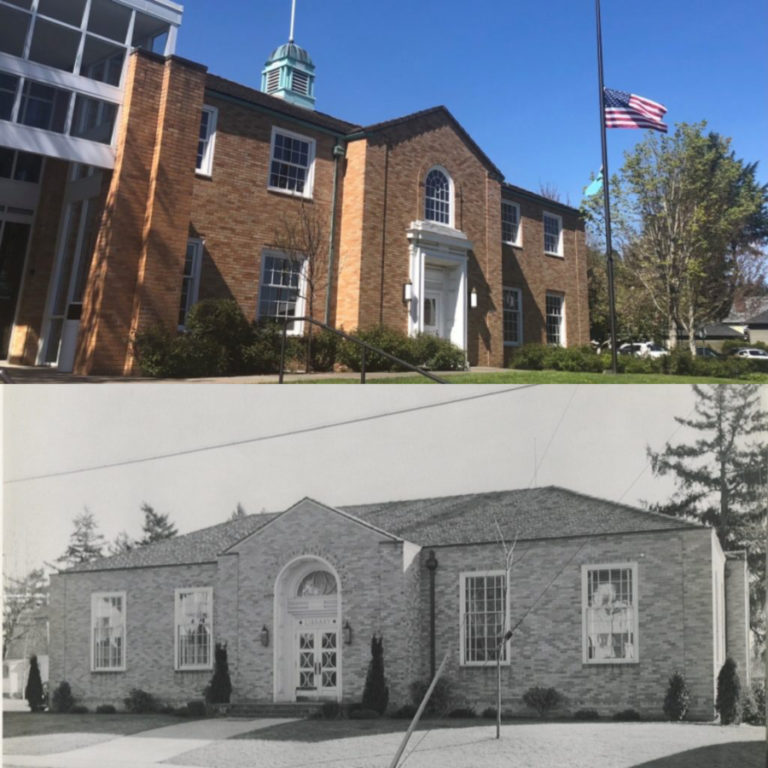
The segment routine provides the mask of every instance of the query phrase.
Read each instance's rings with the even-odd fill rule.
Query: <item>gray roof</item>
[[[768,310],[767,310],[747,320],[747,323],[750,328],[754,328],[758,326],[768,325]]]
[[[668,516],[638,509],[556,487],[491,492],[340,507],[340,510],[384,531],[422,546],[447,546],[498,541],[497,523],[505,540],[548,539],[573,536],[586,536],[701,528],[701,526]],[[219,554],[264,526],[281,513],[262,513],[236,519],[117,555],[77,566],[66,572],[77,572],[214,562]]]

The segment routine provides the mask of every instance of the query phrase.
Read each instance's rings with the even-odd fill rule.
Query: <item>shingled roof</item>
[[[531,540],[566,537],[694,529],[703,527],[679,519],[634,508],[556,487],[479,493],[433,498],[339,507],[344,512],[393,535],[423,546],[449,546],[498,541],[497,524],[505,539]],[[76,566],[67,572],[78,572],[215,562],[218,555],[242,539],[259,530],[281,513],[262,513],[236,519],[117,555]]]

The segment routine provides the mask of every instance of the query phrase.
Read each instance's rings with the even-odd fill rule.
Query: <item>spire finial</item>
[[[291,20],[290,25],[289,43],[294,43],[294,30],[295,16],[296,0],[292,0]]]

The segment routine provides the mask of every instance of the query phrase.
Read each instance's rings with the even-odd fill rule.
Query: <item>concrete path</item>
[[[4,768],[21,768],[27,766],[38,768],[97,768],[129,766],[133,768],[152,768],[160,763],[188,752],[229,738],[238,734],[292,721],[288,719],[212,719],[195,721],[162,727],[132,735],[116,737],[100,743],[65,752],[44,755],[4,754],[2,764]],[[3,740],[4,751],[14,749],[15,743],[31,737],[19,737]]]

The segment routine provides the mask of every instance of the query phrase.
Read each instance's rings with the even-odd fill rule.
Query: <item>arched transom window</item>
[[[303,578],[299,585],[297,592],[297,597],[306,597],[337,594],[337,585],[335,577],[330,572],[317,570],[310,573]]]
[[[425,182],[425,219],[448,225],[451,225],[451,183],[447,174],[439,168],[433,168],[427,175]]]

